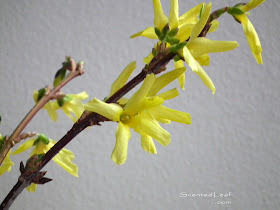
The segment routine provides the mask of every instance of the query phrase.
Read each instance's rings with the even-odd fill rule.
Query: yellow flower
[[[143,31],[137,33],[131,36],[131,38],[141,36],[145,36],[152,39],[157,38],[156,32],[156,28],[161,29],[163,24],[164,26],[169,23],[169,32],[177,29],[177,33],[171,38],[167,38],[167,45],[169,39],[172,46],[176,41],[183,42],[187,41],[187,43],[179,53],[183,57],[185,61],[190,67],[202,80],[207,87],[212,90],[213,94],[215,93],[215,89],[214,85],[212,81],[207,74],[200,65],[209,65],[209,57],[208,53],[221,52],[232,50],[238,46],[238,43],[234,41],[214,41],[207,39],[203,37],[198,37],[207,22],[211,12],[211,8],[212,4],[210,3],[206,5],[204,4],[200,4],[190,10],[180,17],[179,18],[178,5],[178,0],[171,0],[171,3],[169,19],[167,19],[163,12],[161,8],[160,0],[154,1],[155,14],[155,18],[154,23],[155,29],[149,27]],[[214,21],[209,31],[210,32],[215,31],[218,27],[218,21]],[[179,77],[179,82],[182,89],[184,89],[184,76]],[[153,57],[151,53],[145,60],[145,63],[149,63]],[[200,14],[202,7],[204,7],[203,11],[201,15]],[[196,18],[200,15],[200,19]],[[179,64],[182,66],[182,63]]]
[[[119,123],[116,132],[116,143],[112,153],[111,158],[116,164],[124,164],[127,157],[128,142],[131,136],[130,127],[141,135],[141,143],[143,150],[149,153],[157,153],[152,139],[156,140],[161,144],[165,146],[170,143],[170,134],[160,126],[159,122],[169,123],[171,121],[176,121],[181,123],[190,124],[191,122],[190,115],[187,113],[175,110],[162,106],[162,103],[166,100],[176,97],[178,95],[178,91],[174,89],[158,95],[156,95],[161,89],[175,79],[185,71],[185,68],[180,68],[163,75],[158,78],[152,74],[147,76],[139,90],[129,99],[124,107],[122,107],[117,104],[108,104],[95,98],[87,104],[85,105],[85,109],[99,114]]]
[[[38,138],[28,140],[25,143],[18,147],[18,149],[11,154],[14,155],[21,153],[34,146],[34,148],[31,153],[30,157],[35,154],[45,154],[52,147],[56,144],[56,141],[50,139],[43,134],[38,135]],[[72,161],[74,158],[74,153],[64,148],[52,159],[55,162],[61,167],[69,173],[74,176],[78,177],[78,167]],[[34,192],[36,189],[36,184],[31,184],[26,190]]]
[[[241,14],[239,15],[233,15],[235,18],[236,19],[242,24],[244,32],[245,35],[250,48],[252,53],[254,56],[258,64],[262,64],[262,57],[261,52],[262,54],[262,49],[259,38],[255,29],[252,24],[248,18],[246,14]],[[238,8],[245,13],[254,8],[265,2],[265,0],[251,0],[245,5],[241,6],[237,6],[237,8]]]
[[[2,175],[6,172],[8,171],[9,172],[11,171],[11,167],[15,164],[11,161],[10,156],[11,150],[10,150],[2,163],[2,165],[0,167],[0,175]],[[4,140],[5,142],[4,138],[6,138],[2,136],[0,132],[0,151],[1,151],[3,144],[4,146]]]
[[[74,122],[76,122],[79,117],[80,117],[84,110],[82,100],[88,98],[88,94],[85,92],[81,92],[83,93],[75,94],[69,94],[65,95],[62,99],[58,99],[57,101],[51,102],[50,101],[42,108],[47,110],[50,117],[53,121],[57,121],[57,116],[58,116],[56,111],[61,108],[66,115]],[[34,91],[33,94],[34,101],[37,102],[38,100],[38,91]]]
[[[52,102],[55,103],[55,109],[57,109],[62,108],[63,112],[74,122],[75,122],[79,119],[82,114],[84,110],[83,104],[81,101],[87,98],[88,98],[88,94],[86,92],[82,92],[78,94],[68,94],[61,100],[57,100],[57,102]]]

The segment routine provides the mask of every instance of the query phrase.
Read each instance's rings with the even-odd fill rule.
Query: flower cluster
[[[149,27],[131,36],[131,38],[143,36],[153,39],[159,39],[159,43],[163,43],[177,54],[179,58],[176,60],[184,61],[201,79],[205,85],[215,93],[215,87],[212,81],[201,66],[205,66],[209,65],[209,53],[222,52],[232,50],[238,46],[237,41],[216,41],[207,39],[201,34],[206,27],[211,13],[211,3],[206,4],[204,3],[198,5],[179,17],[178,8],[178,0],[171,0],[170,13],[169,18],[166,17],[162,9],[160,0],[153,0],[154,10],[154,27]],[[262,63],[261,56],[261,46],[257,35],[252,25],[244,13],[256,7],[266,0],[252,0],[247,4],[242,6],[238,5],[233,8],[230,8],[231,14],[243,24],[244,31],[253,54],[256,58],[258,63]],[[217,30],[218,26],[218,21],[214,20],[210,24],[209,32],[213,32]],[[151,53],[144,61],[145,63],[149,63],[153,57],[155,53]],[[225,8],[217,11],[215,15],[221,15],[228,10]],[[179,80],[181,87],[184,88],[184,76],[180,76]],[[177,65],[184,66],[183,62],[179,62]]]

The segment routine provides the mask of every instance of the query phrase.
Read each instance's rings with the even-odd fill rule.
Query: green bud
[[[73,98],[67,95],[66,94],[63,98],[59,99],[57,99],[57,102],[60,107],[64,107],[62,106],[67,102],[72,100]]]
[[[39,141],[44,142],[42,143],[48,144],[49,142],[49,138],[44,134],[40,134],[39,133],[38,138],[34,143],[38,140]]]
[[[166,39],[166,41],[172,45],[178,44],[180,41],[179,39],[171,38],[167,36]]]
[[[178,28],[175,28],[173,29],[167,33],[167,36],[172,37],[176,36],[178,32]]]
[[[38,97],[36,102],[37,102],[44,96],[46,92],[46,88],[41,88],[43,89],[38,90]]]
[[[66,73],[66,69],[67,68],[63,67],[57,71],[54,78],[53,86],[54,88],[58,86],[65,77]]]
[[[161,35],[161,33],[160,28],[159,30],[156,26],[154,29],[156,34],[158,37],[159,39]]]
[[[174,53],[176,53],[180,50],[183,49],[184,45],[185,47],[187,43],[186,42],[182,42],[177,44],[176,44],[172,46],[171,45],[170,51]]]
[[[243,11],[237,7],[229,7],[227,11],[229,14],[234,15],[240,15],[244,14],[244,11]]]

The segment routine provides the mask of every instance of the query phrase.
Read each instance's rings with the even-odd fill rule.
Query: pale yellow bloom
[[[207,87],[211,89],[213,94],[215,93],[215,87],[212,81],[207,74],[200,65],[209,65],[209,57],[208,53],[221,52],[232,50],[238,46],[238,43],[234,41],[214,41],[207,39],[203,37],[198,37],[202,31],[209,18],[211,11],[212,3],[198,5],[179,17],[178,6],[178,0],[171,0],[169,20],[165,17],[162,11],[160,1],[158,0],[154,7],[160,8],[160,14],[155,12],[155,17],[158,16],[157,20],[157,22],[164,22],[165,24],[169,23],[169,30],[176,29],[177,27],[178,31],[177,33],[173,38],[183,42],[188,41],[185,47],[178,53],[183,57],[185,61],[190,67],[201,79]],[[156,38],[155,30],[154,32],[150,26],[148,28],[131,36],[133,38],[139,36],[145,36],[149,38]],[[209,32],[217,31],[218,26],[218,21],[213,21]],[[181,88],[184,89],[185,76],[179,76],[179,81]],[[145,63],[149,63],[154,55],[150,54],[144,61]],[[203,12],[200,18],[198,18],[199,15],[203,6],[204,6]],[[177,63],[180,64],[182,67],[182,63]],[[163,19],[160,21],[158,19]],[[155,24],[154,26],[158,28]]]
[[[9,172],[11,171],[11,167],[15,164],[11,161],[10,156],[11,150],[10,150],[4,160],[1,166],[0,167],[0,175],[2,175],[6,172],[8,171]]]
[[[11,167],[15,164],[11,161],[10,157],[11,149],[7,154],[7,155],[2,163],[0,167],[0,176],[4,174],[4,173],[8,171],[9,172],[11,171]],[[0,151],[1,151],[3,144],[4,146],[4,141],[5,141],[3,136],[2,136],[0,132]]]
[[[34,147],[30,155],[30,157],[35,154],[43,154],[47,153],[48,150],[56,144],[56,141],[49,139],[44,135],[43,136],[42,134],[38,136],[38,138],[28,140],[25,143],[18,147],[18,149],[11,154],[14,155],[19,154],[21,153],[32,147]],[[71,161],[74,159],[74,153],[67,149],[63,148],[52,160],[69,173],[74,176],[78,177],[78,166]],[[37,185],[33,184],[26,189],[33,192],[36,190],[36,186]]]
[[[262,54],[262,49],[260,41],[256,31],[252,24],[245,13],[244,14],[238,15],[234,15],[235,18],[242,24],[244,33],[246,37],[248,43],[252,53],[254,56],[258,64],[263,64],[261,52]],[[253,9],[261,4],[265,2],[265,0],[251,0],[245,5],[237,7],[244,12],[248,12],[249,10]]]
[[[112,153],[111,159],[118,164],[126,163],[128,143],[131,136],[130,127],[141,135],[141,144],[143,149],[149,153],[156,153],[156,149],[152,140],[153,138],[166,147],[170,142],[170,134],[160,126],[159,122],[167,123],[171,121],[175,121],[187,124],[191,123],[190,116],[188,113],[182,112],[164,107],[162,105],[163,101],[178,96],[178,91],[174,89],[158,95],[156,95],[161,89],[182,74],[185,70],[185,68],[180,68],[163,75],[158,78],[152,74],[147,76],[139,90],[129,99],[124,107],[122,107],[117,104],[108,104],[95,98],[87,104],[85,105],[85,109],[99,114],[109,119],[119,123],[116,133],[116,143]]]
[[[63,99],[51,102],[50,100],[48,103],[42,108],[47,110],[50,117],[53,121],[57,121],[58,114],[55,112],[61,108],[66,115],[74,122],[76,122],[84,111],[83,104],[81,101],[87,98],[88,98],[88,94],[86,92],[82,92],[78,94],[69,94],[65,95]],[[38,91],[34,91],[33,94],[34,101],[37,103],[38,95]]]

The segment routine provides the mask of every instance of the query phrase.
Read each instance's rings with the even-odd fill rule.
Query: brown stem
[[[5,210],[9,208],[13,202],[22,191],[22,190],[30,185],[32,181],[38,174],[43,167],[62,149],[73,139],[88,126],[99,125],[100,122],[103,122],[109,120],[104,117],[94,112],[85,111],[80,118],[66,134],[44,155],[42,162],[38,168],[34,172],[29,175],[24,177],[21,175],[17,183],[10,192],[0,206],[0,210]],[[146,75],[152,73],[157,74],[164,70],[169,61],[177,55],[166,50],[164,50],[152,59],[148,67],[144,67],[140,73],[119,90],[105,101],[108,103],[115,103],[128,92],[145,79]],[[205,36],[209,30],[211,25],[211,21],[218,18],[217,13],[217,12],[219,10],[212,12],[206,25],[199,36]],[[221,8],[226,10],[223,13],[227,10],[223,8]]]
[[[15,144],[16,143],[15,139],[20,135],[23,130],[32,119],[43,106],[50,100],[51,100],[58,91],[69,82],[76,77],[82,74],[83,72],[79,70],[75,71],[73,71],[69,73],[69,74],[57,87],[53,89],[47,94],[42,97],[38,102],[29,112],[20,123],[6,142],[1,150],[0,157],[0,165],[1,165],[9,151]]]

